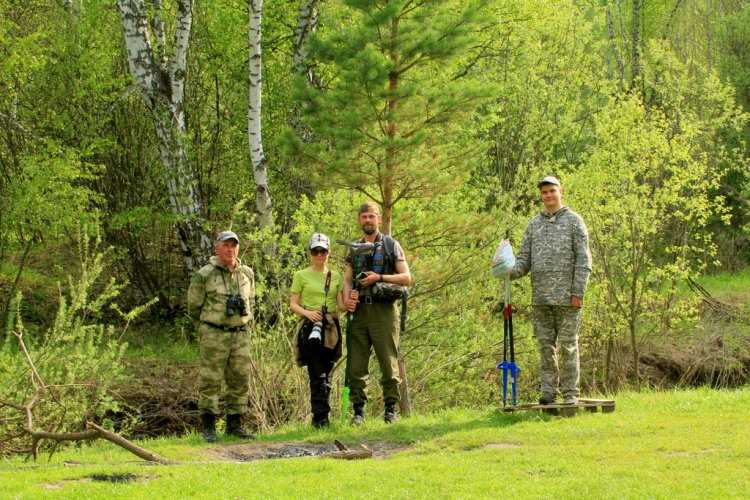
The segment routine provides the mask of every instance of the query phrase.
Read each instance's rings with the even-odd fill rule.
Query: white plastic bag
[[[505,277],[515,264],[515,258],[512,247],[508,240],[503,239],[499,244],[492,259],[491,270],[493,277],[500,278]]]

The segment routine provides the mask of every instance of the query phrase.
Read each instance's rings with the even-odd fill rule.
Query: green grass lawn
[[[221,462],[197,436],[149,441],[141,444],[182,464],[167,466],[150,466],[136,461],[131,455],[105,442],[69,450],[33,464],[17,459],[0,463],[0,498],[172,498],[341,497],[376,498],[458,498],[516,496],[527,498],[673,498],[746,498],[750,489],[750,388],[733,391],[700,390],[619,395],[615,414],[581,414],[574,418],[547,417],[534,413],[508,415],[492,410],[450,410],[433,415],[412,417],[390,427],[373,420],[360,429],[337,425],[326,431],[314,431],[302,426],[288,427],[259,438],[263,441],[332,441],[335,437],[349,444],[365,441],[387,441],[407,444],[411,447],[385,458],[354,461],[314,458],[279,459],[240,463]],[[124,484],[93,482],[85,479],[92,474],[132,473],[141,476],[140,481]],[[64,461],[74,461],[79,464],[65,466]]]

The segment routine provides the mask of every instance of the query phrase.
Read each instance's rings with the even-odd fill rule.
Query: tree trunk
[[[203,229],[203,214],[194,174],[188,165],[185,141],[186,129],[184,115],[184,86],[187,69],[187,54],[192,23],[192,0],[179,0],[174,39],[173,55],[170,60],[166,56],[166,37],[161,16],[161,0],[153,0],[155,14],[152,30],[157,42],[157,52],[152,48],[144,0],[116,0],[121,14],[130,73],[139,86],[143,100],[152,115],[157,135],[160,157],[165,169],[165,178],[171,210],[177,217],[176,229],[186,268],[191,272],[201,267],[212,251],[211,240]]]
[[[637,85],[641,74],[641,63],[640,59],[641,49],[641,30],[642,4],[643,0],[633,0],[632,17],[631,46],[631,64],[632,84],[633,86]]]
[[[297,21],[294,31],[294,39],[292,59],[292,69],[295,76],[305,78],[308,85],[319,88],[321,84],[309,59],[307,44],[310,36],[317,30],[319,0],[300,0],[297,16]],[[303,120],[306,103],[297,101],[292,104],[289,116],[289,125],[301,142],[307,144],[314,142],[313,131]],[[294,194],[298,197],[305,195],[309,197],[314,194],[315,188],[312,182],[303,172],[295,177],[293,183]]]
[[[391,49],[390,56],[393,69],[389,77],[389,93],[386,105],[387,110],[386,121],[386,146],[385,169],[380,186],[383,199],[382,230],[384,234],[390,235],[392,230],[392,216],[394,200],[394,175],[398,163],[395,141],[397,132],[396,111],[398,103],[397,93],[399,81],[399,75],[398,70],[400,61],[395,46],[398,42],[398,18],[394,18],[391,25],[390,38]],[[408,379],[404,359],[400,353],[398,362],[401,381],[399,388],[400,396],[400,409],[402,414],[408,416],[411,412],[411,404],[408,386]]]
[[[611,44],[611,48],[618,69],[619,87],[621,91],[624,89],[625,73],[625,69],[615,33],[614,28],[614,20],[609,1],[606,6],[606,24],[608,36]]]
[[[297,22],[294,35],[293,64],[294,73],[300,75],[305,75],[310,85],[317,85],[317,79],[308,58],[307,43],[308,38],[317,29],[319,0],[301,0],[298,11]]]
[[[263,0],[248,0],[249,26],[248,36],[249,54],[249,86],[248,109],[248,135],[253,175],[256,186],[256,209],[259,225],[263,227],[273,225],[273,219],[272,202],[268,185],[267,161],[263,150],[261,114],[262,102],[262,29]]]
[[[637,299],[637,274],[634,273],[631,282],[631,287],[630,308],[628,321],[629,323],[629,328],[630,340],[633,358],[633,363],[634,375],[636,380],[637,388],[640,392],[641,379],[640,381],[639,356],[637,338],[637,322],[639,311]]]

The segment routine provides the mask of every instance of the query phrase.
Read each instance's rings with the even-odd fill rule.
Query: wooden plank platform
[[[599,411],[603,413],[610,413],[615,411],[615,400],[596,399],[580,398],[576,404],[564,404],[560,403],[541,405],[543,404],[525,404],[512,406],[508,406],[501,408],[503,412],[530,411],[542,411],[550,414],[564,416],[574,416],[579,410],[583,409],[589,412],[595,413]]]

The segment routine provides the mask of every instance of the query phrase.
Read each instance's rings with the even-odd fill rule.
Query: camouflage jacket
[[[253,317],[253,305],[255,293],[254,270],[238,261],[234,273],[221,264],[217,257],[213,255],[208,264],[193,274],[188,292],[187,307],[189,316],[194,320],[221,326],[234,327],[249,323]],[[226,316],[227,296],[238,293],[245,299],[246,307],[248,314],[243,316],[236,314],[232,316]]]
[[[532,303],[536,305],[570,305],[571,295],[583,298],[591,270],[591,257],[588,244],[588,233],[585,224],[580,216],[565,206],[552,215],[542,212],[530,221],[525,231],[519,252],[516,258],[516,264],[510,272],[511,279],[518,279],[531,271],[532,293]]]

